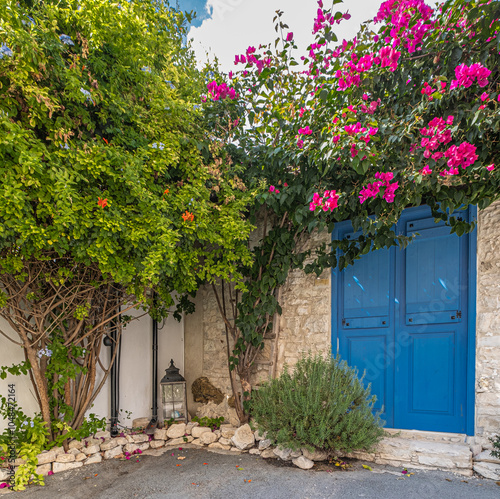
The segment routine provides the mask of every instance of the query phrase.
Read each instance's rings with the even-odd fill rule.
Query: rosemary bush
[[[262,432],[267,432],[267,437],[275,444],[295,450],[305,446],[311,451],[318,449],[348,452],[361,449],[370,450],[379,440],[383,433],[381,421],[378,414],[373,413],[374,396],[370,395],[370,386],[364,387],[363,378],[359,378],[357,371],[338,358],[324,358],[319,355],[313,356],[309,355],[301,357],[291,374],[286,365],[282,375],[278,378],[270,381],[252,395],[252,417]]]

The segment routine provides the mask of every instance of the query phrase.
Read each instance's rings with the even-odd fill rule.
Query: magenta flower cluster
[[[399,182],[391,182],[394,176],[392,172],[382,173],[384,172],[377,172],[375,176],[378,180],[368,185],[360,191],[359,199],[361,204],[371,197],[374,198],[379,194],[381,188],[384,187],[383,199],[389,203],[394,202],[395,192],[399,187]]]
[[[425,4],[425,0],[389,0],[382,3],[374,20],[377,23],[390,19],[389,24],[393,26],[390,31],[390,36],[385,37],[386,44],[391,40],[393,47],[404,45],[410,54],[420,49],[420,46],[427,33],[434,28],[435,23],[429,21],[433,14],[434,9]],[[419,16],[419,20],[413,25],[409,27],[410,20],[417,12]]]
[[[230,88],[224,83],[218,85],[216,81],[211,81],[213,82],[208,83],[207,88],[209,94],[214,101],[223,100],[229,98],[233,100],[237,98],[237,96],[234,88]]]
[[[247,64],[251,67],[256,64],[257,69],[259,75],[265,67],[270,67],[271,63],[271,57],[263,58],[258,58],[255,54],[257,48],[251,46],[246,49],[246,55],[236,55],[234,63],[235,65],[242,64]],[[293,37],[293,33],[289,33],[287,39],[289,42]],[[289,41],[288,38],[292,35]]]
[[[450,87],[451,90],[460,87],[468,88],[473,85],[477,78],[477,83],[480,87],[484,87],[488,85],[488,78],[492,71],[489,70],[480,63],[476,63],[469,66],[462,64],[455,68],[455,72],[456,80],[452,80]]]
[[[424,149],[424,157],[437,161],[443,158],[447,158],[447,164],[449,168],[440,173],[441,176],[457,175],[459,172],[458,167],[462,166],[463,170],[477,161],[478,157],[475,146],[467,142],[463,142],[459,146],[453,145],[443,152],[437,150],[441,144],[447,144],[452,141],[451,131],[450,128],[454,120],[454,116],[449,116],[446,121],[437,117],[430,121],[427,128],[423,128],[419,131],[424,137],[421,141],[421,145]],[[433,172],[428,168],[420,171],[425,175]]]
[[[338,202],[339,196],[335,190],[326,190],[322,196],[319,195],[319,193],[314,193],[312,202],[310,204],[310,211],[314,211],[318,208],[320,208],[324,211],[333,211],[338,206]]]

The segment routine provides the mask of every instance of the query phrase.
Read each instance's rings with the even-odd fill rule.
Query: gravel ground
[[[115,459],[47,477],[45,487],[33,486],[24,492],[9,493],[9,499],[51,499],[58,498],[71,499],[178,498],[182,499],[197,498],[223,499],[230,498],[274,499],[353,498],[414,499],[432,498],[447,499],[500,499],[500,483],[474,477],[469,478],[445,472],[409,470],[415,474],[404,476],[399,469],[369,464],[373,471],[363,469],[362,463],[357,461],[346,471],[342,471],[333,465],[319,464],[309,471],[304,471],[278,460],[266,460],[247,454],[213,452],[187,446],[182,449],[156,450],[156,456],[144,455],[130,461]]]

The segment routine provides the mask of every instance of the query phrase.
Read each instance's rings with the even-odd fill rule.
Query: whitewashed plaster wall
[[[120,393],[119,406],[122,410],[120,423],[130,426],[133,418],[151,416],[152,398],[152,320],[148,315],[133,321],[123,330],[120,373]],[[165,375],[164,370],[170,366],[170,358],[184,373],[184,324],[170,317],[165,322],[158,325],[158,382]],[[15,383],[17,400],[24,413],[32,415],[38,412],[38,405],[32,390],[31,382],[28,376],[13,376],[9,375],[6,380],[0,380],[0,394],[6,396],[8,383]],[[25,359],[21,348],[0,335],[0,365],[13,365]],[[87,413],[94,413],[99,417],[110,418],[110,384],[108,380]],[[110,353],[108,348],[103,346],[101,354],[102,362],[106,367],[109,363]],[[15,339],[16,335],[5,322],[0,319],[0,328]],[[126,313],[136,317],[144,313],[139,310],[133,310]],[[158,388],[158,406],[161,416],[161,392]],[[0,420],[0,432],[6,427],[6,421]],[[130,419],[126,420],[125,411],[131,411]],[[96,384],[102,379],[102,370],[97,377]]]

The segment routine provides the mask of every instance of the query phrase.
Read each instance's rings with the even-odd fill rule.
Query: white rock
[[[83,462],[72,462],[68,463],[54,462],[52,466],[52,471],[55,473],[61,472],[69,470],[78,468],[83,466]]]
[[[150,448],[155,449],[162,447],[165,445],[165,441],[163,440],[157,439],[150,441]]]
[[[267,432],[260,433],[262,432],[259,430],[258,429],[255,433],[255,440],[260,442],[261,441],[267,438]]]
[[[118,445],[122,445],[122,446],[128,443],[130,441],[125,437],[116,437],[114,440],[116,441]]]
[[[122,448],[122,446],[118,446],[104,452],[104,459],[111,459],[116,457],[122,454],[123,453]]]
[[[231,444],[231,443],[230,439],[222,437],[219,438],[219,443],[223,444],[221,445],[226,445],[230,446]]]
[[[72,448],[68,450],[68,454],[73,454],[75,456],[79,454],[80,452],[81,451],[76,448]]]
[[[134,443],[130,443],[123,446],[123,451],[127,453],[131,454],[139,448],[140,447],[136,444]]]
[[[143,442],[145,443],[138,444],[138,449],[142,451],[148,450],[150,447],[150,442]]]
[[[208,445],[208,449],[213,449],[226,450],[226,451],[231,449],[231,447],[227,445],[223,445],[218,442],[214,442],[216,443],[211,443]]]
[[[291,455],[293,450],[289,449],[284,449],[280,447],[278,447],[274,449],[274,454],[281,459],[285,461],[288,461],[292,459]]]
[[[179,424],[175,424],[169,427],[167,431],[167,436],[172,439],[176,439],[177,438],[182,437],[185,435],[186,425],[185,423],[181,423]]]
[[[253,432],[248,424],[246,424],[236,429],[233,437],[231,439],[232,444],[239,450],[244,450],[252,448],[255,444],[255,440]],[[221,434],[225,437],[224,433]]]
[[[132,421],[132,428],[138,428],[142,429],[146,427],[149,423],[150,422],[150,418],[148,417],[140,417],[142,418],[137,418]]]
[[[149,436],[145,434],[138,434],[136,435],[132,435],[132,438],[135,443],[149,442]]]
[[[84,462],[85,465],[99,463],[102,461],[102,456],[99,454],[94,454],[86,459]]]
[[[106,439],[100,446],[100,450],[103,451],[107,451],[112,449],[118,446],[119,445],[117,441],[116,440],[118,439]]]
[[[263,450],[267,449],[270,447],[272,443],[270,439],[264,439],[259,441],[258,449],[262,451]]]
[[[46,463],[48,464],[45,464],[37,466],[36,471],[36,473],[40,475],[47,476],[50,470],[51,472],[52,468],[52,464],[50,463]]]
[[[214,433],[210,432],[206,432],[202,434],[200,438],[201,442],[205,445],[208,445],[213,443],[217,441],[218,437]]]
[[[249,454],[254,455],[260,455],[261,453],[261,451],[256,448],[253,448],[249,450]]]
[[[0,468],[0,481],[5,481],[9,479],[9,474],[8,474],[6,469]]]
[[[51,451],[55,452],[56,456],[60,454],[64,454],[65,452],[64,448],[61,446],[57,447],[55,447],[51,449]]]
[[[275,453],[274,454],[274,449],[270,448],[267,448],[261,452],[261,457],[265,459],[269,459],[270,458],[274,459],[277,457]]]
[[[307,448],[302,448],[302,453],[304,457],[312,461],[323,461],[327,460],[329,456],[328,452],[324,451],[316,450],[314,452],[310,452]]]
[[[75,460],[76,462],[85,461],[87,459],[87,455],[83,453],[80,452],[79,454],[75,456]]]
[[[194,440],[192,436],[187,436],[189,437],[182,437],[170,440],[166,442],[166,445],[171,446],[181,446],[184,444],[192,442]]]
[[[81,449],[84,445],[81,441],[77,440],[71,440],[68,445],[69,449]]]
[[[480,454],[482,450],[482,445],[478,444],[471,444],[470,447],[470,449],[474,457]]]
[[[500,459],[497,458],[491,455],[491,451],[489,450],[484,450],[484,451],[477,455],[474,459],[474,461],[479,462],[488,462],[498,464],[500,464]]]
[[[98,453],[100,450],[100,445],[96,444],[97,445],[89,445],[88,447],[84,447],[82,448],[82,452],[88,456],[94,454]]]
[[[230,439],[234,436],[235,433],[237,428],[236,428],[231,425],[221,425],[220,429],[221,433],[221,436],[225,438]]]
[[[292,463],[296,466],[302,469],[306,470],[310,469],[314,466],[314,462],[311,460],[303,456],[301,456],[292,460]]]
[[[202,446],[203,446],[203,444],[199,438],[198,439],[194,439],[192,442],[193,445]]]
[[[57,456],[55,452],[56,451],[51,450],[49,451],[45,451],[37,455],[38,463],[38,465],[42,465],[50,463],[55,461]]]
[[[187,435],[191,435],[192,433],[192,429],[200,424],[197,422],[190,422],[186,425],[186,428],[185,432]]]
[[[159,429],[157,428],[154,433],[154,439],[157,440],[167,440],[167,429]]]
[[[500,465],[498,464],[487,462],[478,462],[474,464],[473,469],[482,476],[496,481],[500,481]]]
[[[102,438],[107,439],[109,439],[111,436],[109,431],[98,431],[94,436],[94,438],[98,439]]]
[[[63,463],[67,463],[74,462],[75,460],[75,455],[73,454],[59,454],[56,459],[56,462]]]
[[[195,438],[200,438],[203,433],[210,432],[211,434],[212,430],[211,429],[207,427],[203,427],[197,426],[198,427],[193,427],[191,431],[191,435]]]

